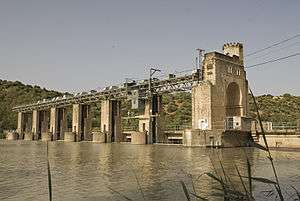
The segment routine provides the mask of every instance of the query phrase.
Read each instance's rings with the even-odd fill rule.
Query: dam
[[[185,146],[207,146],[226,147],[247,146],[252,139],[251,132],[251,120],[248,116],[248,83],[244,67],[243,44],[239,43],[228,43],[223,46],[223,52],[210,52],[203,55],[199,55],[197,68],[190,73],[182,75],[171,74],[159,80],[153,76],[159,70],[154,68],[150,69],[149,79],[137,81],[131,80],[118,86],[109,86],[99,91],[85,92],[42,100],[35,103],[14,107],[13,111],[18,113],[18,123],[16,132],[10,134],[9,139],[54,141],[59,140],[79,142],[80,141],[90,141],[108,143],[129,141],[134,144],[143,144],[164,143],[169,141],[165,131],[166,126],[163,120],[162,97],[163,93],[174,93],[184,91],[191,91],[192,103],[192,126],[183,132],[182,141]],[[141,111],[141,114],[133,117],[139,124],[133,132],[124,132],[122,124],[121,106],[123,102],[129,100],[132,108]],[[101,104],[99,129],[97,132],[92,132],[91,107],[95,103]],[[67,121],[67,110],[71,111],[71,122]]]

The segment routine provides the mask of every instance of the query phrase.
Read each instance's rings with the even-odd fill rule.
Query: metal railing
[[[185,124],[187,125],[169,125],[165,126],[165,130],[168,131],[181,131],[187,129],[191,129],[192,126],[189,124]]]

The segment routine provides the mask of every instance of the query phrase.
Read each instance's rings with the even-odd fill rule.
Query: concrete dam
[[[162,117],[162,94],[167,93],[173,93],[183,91],[190,91],[192,98],[192,127],[182,132],[182,143],[186,146],[213,146],[224,147],[247,146],[252,139],[251,134],[251,120],[248,116],[248,83],[243,61],[243,45],[239,43],[228,43],[223,46],[223,52],[210,52],[203,55],[203,60],[199,57],[199,67],[190,73],[182,75],[169,74],[167,78],[159,79],[152,77],[158,69],[150,69],[150,78],[142,81],[130,81],[118,86],[109,86],[100,91],[94,91],[42,100],[35,103],[14,107],[13,111],[18,113],[18,123],[16,132],[8,134],[8,139],[53,141],[59,140],[79,142],[80,141],[90,141],[106,143],[129,141],[133,144],[165,143],[169,141],[165,131],[166,126]],[[124,132],[122,125],[121,105],[123,100],[131,100],[131,108],[142,110],[143,114],[135,117],[138,122],[137,130],[130,132]],[[95,103],[101,103],[99,132],[92,132],[91,113],[91,106]],[[66,124],[66,108],[71,108],[72,116],[71,127]]]

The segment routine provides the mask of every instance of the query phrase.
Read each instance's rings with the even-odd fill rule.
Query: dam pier
[[[162,79],[152,78],[157,69],[150,69],[150,79],[139,81],[132,80],[117,86],[109,86],[99,91],[86,92],[43,100],[30,104],[14,107],[13,111],[18,113],[17,131],[8,135],[7,139],[53,141],[60,140],[76,142],[83,141],[91,141],[104,143],[121,142],[129,142],[136,144],[168,143],[171,139],[166,133],[166,127],[163,116],[162,94],[167,93],[173,93],[185,91],[191,92],[192,102],[192,122],[191,127],[186,129],[182,132],[181,140],[184,146],[207,146],[226,147],[247,146],[253,140],[251,134],[251,120],[248,116],[248,83],[243,61],[243,45],[239,43],[228,43],[223,46],[223,52],[210,52],[203,55],[203,62],[199,55],[197,69],[183,75],[170,74]],[[122,117],[121,106],[124,101],[130,101],[133,109],[139,110],[141,114],[130,117],[137,122],[137,129],[130,131],[125,131],[122,125],[123,119],[128,117]],[[99,123],[97,131],[92,130],[92,122],[91,105],[96,103],[100,105]]]

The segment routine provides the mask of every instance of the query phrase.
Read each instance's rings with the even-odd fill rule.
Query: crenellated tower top
[[[241,62],[243,66],[244,57],[243,54],[243,44],[241,43],[227,43],[223,45],[223,52],[224,54],[232,57],[235,56],[239,57],[239,59]]]

